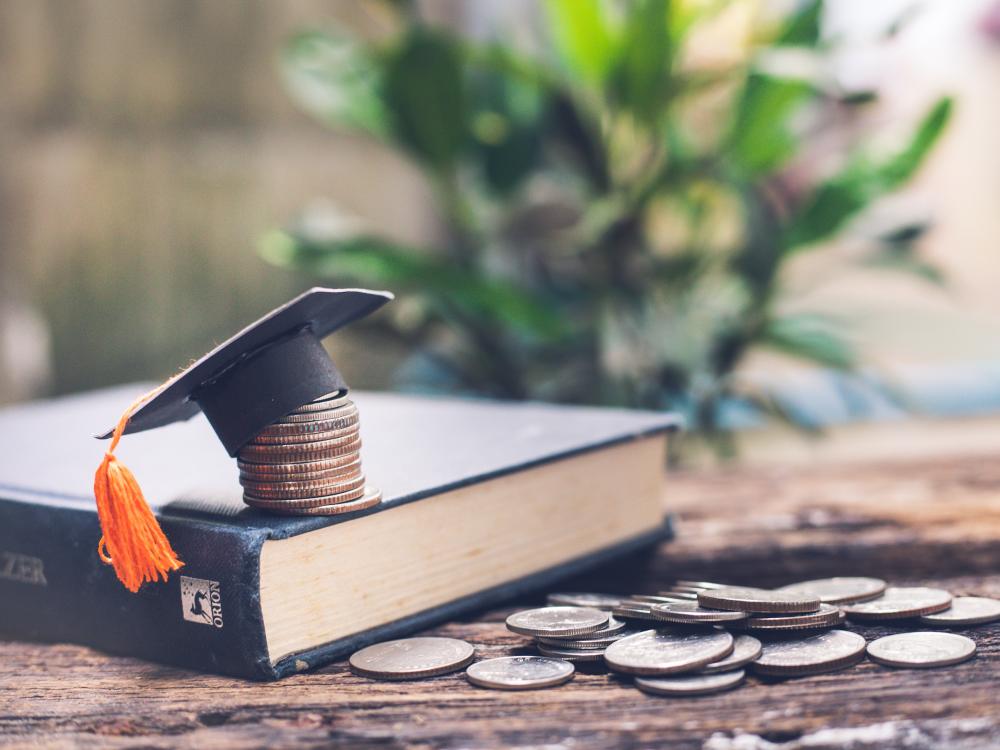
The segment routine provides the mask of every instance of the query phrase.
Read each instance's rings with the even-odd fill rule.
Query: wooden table
[[[693,747],[715,750],[789,750],[795,748],[975,748],[1000,746],[1000,624],[965,630],[980,644],[977,658],[960,666],[932,671],[893,670],[866,662],[843,672],[782,682],[752,680],[733,692],[698,698],[672,699],[647,696],[630,687],[629,681],[600,671],[580,672],[569,686],[514,695],[470,687],[459,674],[408,684],[370,682],[351,675],[342,663],[272,684],[247,683],[108,656],[77,646],[0,642],[0,744],[97,747],[320,746],[338,742],[354,747]],[[985,455],[942,460],[798,468],[752,468],[674,476],[666,500],[679,515],[678,539],[649,554],[564,584],[566,589],[601,589],[626,592],[654,591],[675,576],[764,584],[835,574],[866,574],[1000,597],[1000,462]],[[477,645],[481,657],[521,652],[525,640],[504,630],[504,615],[536,598],[434,629],[434,633],[466,639]],[[869,638],[893,631],[890,627],[860,629]]]

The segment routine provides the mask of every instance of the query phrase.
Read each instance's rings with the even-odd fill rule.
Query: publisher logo
[[[14,552],[0,550],[0,579],[35,585],[46,586],[47,582],[44,572],[43,561],[39,558]]]
[[[184,620],[213,626],[217,628],[222,628],[224,624],[223,619],[220,586],[217,581],[190,577],[181,575],[180,579],[181,601]]]

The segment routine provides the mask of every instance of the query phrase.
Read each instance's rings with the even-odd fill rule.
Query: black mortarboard
[[[188,419],[202,410],[229,454],[234,456],[261,431],[305,405],[348,388],[320,341],[323,337],[356,320],[365,317],[393,298],[390,292],[365,290],[313,288],[253,323],[128,408],[115,428],[101,437],[113,438],[95,475],[94,490],[103,535],[97,549],[102,560],[113,565],[120,580],[130,591],[137,591],[143,582],[163,579],[182,564],[160,528],[133,475],[113,454],[122,435],[152,429]],[[358,493],[365,479],[359,470],[349,489]],[[363,501],[378,502],[378,496]]]
[[[124,435],[156,428],[188,419],[202,410],[230,455],[234,456],[243,445],[262,429],[297,408],[324,395],[348,388],[342,376],[321,344],[323,337],[371,313],[393,298],[390,292],[355,289],[330,289],[317,287],[306,292],[254,322],[188,367],[130,415]],[[110,437],[114,430],[109,430],[102,438]]]

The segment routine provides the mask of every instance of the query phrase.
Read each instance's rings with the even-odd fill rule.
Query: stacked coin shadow
[[[300,407],[262,430],[240,450],[237,456],[244,502],[254,508],[280,514],[303,515],[335,515],[369,508],[381,502],[381,492],[367,485],[360,458],[361,443],[359,412],[344,390],[323,397]]]

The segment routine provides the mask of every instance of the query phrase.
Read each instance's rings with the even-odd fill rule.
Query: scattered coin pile
[[[380,679],[404,679],[442,674],[467,667],[466,678],[474,685],[494,689],[519,690],[557,686],[573,679],[576,663],[592,663],[633,678],[635,686],[647,693],[671,696],[703,695],[732,689],[744,682],[747,672],[776,679],[819,674],[847,668],[868,657],[878,664],[900,668],[944,667],[963,662],[975,656],[976,642],[961,634],[922,629],[885,636],[868,643],[860,634],[841,628],[847,621],[868,623],[891,621],[901,626],[922,625],[932,628],[959,628],[1000,621],[1000,600],[981,597],[954,597],[942,589],[889,586],[879,579],[855,577],[808,581],[772,590],[693,581],[678,581],[668,590],[652,595],[621,596],[585,593],[558,593],[548,596],[549,606],[517,612],[506,618],[508,630],[531,638],[540,655],[505,656],[472,663],[474,648],[460,639],[411,638],[371,646],[352,655],[350,665],[357,674]]]
[[[265,428],[238,452],[240,482],[244,489],[244,501],[250,506],[275,513],[298,515],[333,515],[365,509],[380,503],[382,493],[367,485],[360,461],[361,442],[358,409],[343,391],[323,397],[301,407]]]

